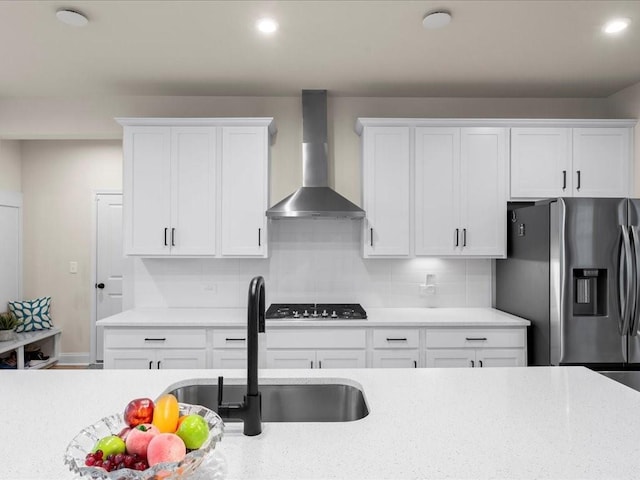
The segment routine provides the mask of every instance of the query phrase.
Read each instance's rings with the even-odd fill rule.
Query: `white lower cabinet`
[[[246,328],[232,329],[214,329],[212,335],[213,352],[212,353],[212,368],[231,369],[238,368],[243,369],[247,369],[247,332]]]
[[[405,350],[374,350],[372,354],[372,368],[418,368],[419,360],[419,349],[407,349]]]
[[[426,367],[467,367],[471,368],[521,366],[526,366],[526,331],[524,327],[510,329],[474,328],[428,329],[426,335]]]
[[[145,350],[135,349],[105,349],[104,362],[104,368],[111,369],[190,369],[205,368],[206,364],[206,351],[203,349],[179,349],[173,350],[149,349]]]
[[[274,368],[293,369],[300,368],[366,368],[366,350],[284,350],[271,350],[267,351],[267,368]]]
[[[403,328],[378,328],[373,330],[372,335],[372,346],[373,346],[371,367],[375,368],[418,368],[419,364],[419,349],[420,333],[419,329]]]

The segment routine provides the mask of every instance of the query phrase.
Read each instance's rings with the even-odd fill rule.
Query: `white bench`
[[[50,329],[19,333],[16,334],[17,338],[9,341],[0,342],[0,357],[5,357],[7,352],[16,351],[17,359],[17,369],[25,369],[24,358],[25,347],[38,342],[43,354],[49,356],[49,359],[44,362],[25,368],[30,369],[40,369],[49,366],[58,361],[60,353],[60,340],[62,329],[54,327]]]

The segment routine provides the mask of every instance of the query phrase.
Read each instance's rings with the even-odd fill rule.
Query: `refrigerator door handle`
[[[638,301],[640,297],[638,290],[640,287],[640,271],[639,267],[640,257],[640,237],[637,226],[630,226],[631,234],[631,238],[633,246],[633,262],[634,282],[632,291],[633,293],[633,299],[632,303],[630,329],[629,334],[632,336],[637,336],[640,325],[640,310],[638,307]]]
[[[625,281],[624,286],[621,290],[621,308],[622,326],[619,325],[621,335],[627,335],[629,331],[633,297],[632,296],[632,281],[633,283],[632,270],[631,243],[630,241],[629,232],[626,225],[621,225],[622,236],[624,251],[620,254],[624,254],[625,272]]]

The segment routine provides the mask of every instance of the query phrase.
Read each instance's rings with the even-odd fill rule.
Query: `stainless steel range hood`
[[[362,218],[366,215],[362,209],[331,189],[328,185],[327,107],[327,90],[302,90],[303,127],[303,142],[302,146],[303,178],[302,187],[276,204],[266,211],[266,216],[270,218],[285,218],[289,217],[304,218],[318,217],[335,218]]]

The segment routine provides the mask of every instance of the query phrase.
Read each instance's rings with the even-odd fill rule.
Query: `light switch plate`
[[[73,274],[77,274],[78,270],[78,262],[76,261],[71,261],[69,264],[69,273]]]

